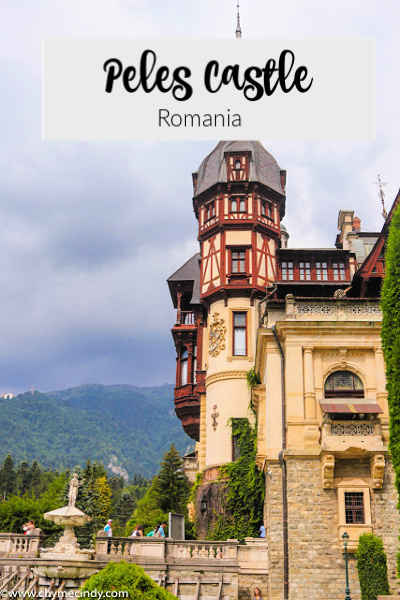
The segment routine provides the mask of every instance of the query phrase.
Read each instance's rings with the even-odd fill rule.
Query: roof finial
[[[383,210],[382,215],[384,219],[386,219],[388,215],[385,206],[385,194],[382,188],[387,185],[388,182],[382,182],[380,175],[378,173],[378,182],[373,182],[379,186],[379,196],[381,200],[383,208]]]
[[[242,37],[242,33],[240,21],[239,1],[240,0],[237,0],[237,21],[236,34],[236,38],[240,38]]]

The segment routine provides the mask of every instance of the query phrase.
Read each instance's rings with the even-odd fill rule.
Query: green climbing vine
[[[246,376],[248,387],[252,388],[261,383],[260,376],[256,373],[254,365],[250,370],[246,372]]]
[[[230,420],[232,428],[232,437],[239,454],[237,461],[223,465],[220,472],[220,482],[224,482],[220,493],[221,505],[220,514],[207,532],[206,539],[211,540],[223,540],[234,538],[243,541],[245,537],[259,537],[259,528],[263,521],[263,504],[265,489],[264,473],[259,471],[256,465],[257,439],[257,420],[253,428],[247,418],[234,418]]]

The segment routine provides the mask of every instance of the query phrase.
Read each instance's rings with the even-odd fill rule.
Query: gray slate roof
[[[283,195],[285,194],[281,187],[280,168],[275,159],[263,146],[260,141],[220,141],[214,149],[202,162],[198,171],[198,179],[195,197],[199,196],[203,192],[219,182],[227,182],[227,173],[225,157],[225,152],[251,152],[249,180],[263,184]]]
[[[167,279],[168,283],[173,282],[193,281],[193,288],[192,297],[190,303],[193,304],[201,304],[200,297],[200,253],[197,253],[192,257],[174,273]]]

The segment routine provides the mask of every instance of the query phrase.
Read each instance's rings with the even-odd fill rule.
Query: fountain
[[[69,484],[68,501],[68,505],[58,509],[45,513],[44,518],[50,520],[59,525],[65,526],[64,532],[54,547],[40,550],[40,558],[45,558],[48,563],[35,569],[36,575],[43,577],[71,579],[80,579],[88,577],[95,572],[92,567],[79,564],[83,561],[88,561],[93,559],[94,550],[84,549],[80,549],[74,530],[74,526],[81,526],[91,521],[91,517],[76,508],[75,504],[80,484],[77,474],[75,473]],[[68,560],[68,565],[61,564]]]

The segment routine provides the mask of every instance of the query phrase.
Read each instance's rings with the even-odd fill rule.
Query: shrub
[[[118,563],[112,562],[105,568],[88,578],[83,586],[83,590],[88,591],[104,592],[109,591],[125,591],[129,594],[127,597],[133,600],[177,600],[177,598],[169,592],[155,584],[149,576],[147,576],[142,568],[134,564],[129,564],[123,561]]]
[[[387,573],[387,562],[382,540],[371,533],[361,534],[359,541],[359,545],[356,553],[357,567],[360,584],[362,600],[377,600],[377,595],[385,595],[389,594],[389,589]]]

